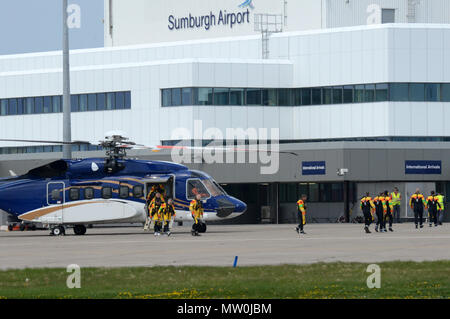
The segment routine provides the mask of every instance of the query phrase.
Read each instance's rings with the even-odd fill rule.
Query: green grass
[[[450,261],[420,262],[393,262],[379,263],[381,270],[381,289],[367,289],[366,281],[370,273],[365,272],[368,264],[356,263],[321,263],[309,265],[296,265],[241,267],[236,268],[222,267],[170,267],[132,268],[89,268],[81,269],[81,289],[68,289],[66,285],[67,273],[65,269],[32,269],[0,271],[0,298],[149,298],[153,299],[166,298],[180,298],[184,299],[199,298],[350,298],[450,298]]]

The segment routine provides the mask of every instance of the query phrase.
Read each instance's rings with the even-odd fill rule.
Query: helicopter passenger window
[[[91,187],[89,187],[84,189],[84,198],[87,199],[93,199],[94,197],[94,189]]]
[[[61,200],[61,193],[60,193],[61,191],[57,189],[53,189],[55,190],[52,190],[51,194],[51,198],[54,202],[55,201]]]
[[[144,194],[143,190],[143,186],[137,185],[139,186],[134,186],[133,189],[133,196],[136,198],[141,198]]]
[[[107,199],[112,198],[112,188],[110,187],[103,187],[101,191],[102,194],[102,198]]]
[[[200,194],[202,199],[204,199],[210,197],[209,193],[202,182],[198,179],[189,179],[187,182],[187,199],[194,199],[198,193],[199,194]]]
[[[120,186],[119,189],[119,197],[125,199],[123,198],[128,198],[129,196],[129,187],[125,186]]]
[[[78,188],[70,188],[69,195],[70,200],[75,201],[80,199],[80,189]]]

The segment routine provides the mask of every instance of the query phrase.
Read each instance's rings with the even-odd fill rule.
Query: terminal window
[[[21,97],[15,98],[10,98],[0,99],[0,116],[15,115],[42,114],[51,113],[62,113],[62,96],[58,95],[54,96]],[[78,94],[74,94],[70,96],[71,110],[73,112],[100,111],[106,110],[129,109],[131,108],[131,91],[121,91],[119,92],[98,93]]]
[[[161,89],[161,106],[165,107],[185,105],[215,105],[222,106],[226,105],[237,106],[302,106],[330,104],[369,103],[390,101],[397,102],[450,102],[450,83],[372,83],[367,84],[361,84],[338,86],[303,88],[171,88]],[[5,113],[3,104],[0,112]],[[76,101],[75,105],[81,104]]]
[[[382,9],[382,22],[383,24],[388,23],[395,23],[395,9]]]

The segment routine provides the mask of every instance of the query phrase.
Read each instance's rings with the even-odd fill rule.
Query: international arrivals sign
[[[442,172],[442,162],[440,161],[418,160],[408,160],[406,161],[405,162],[405,174],[433,174],[440,175]]]
[[[325,161],[321,161],[307,162],[303,161],[305,162],[302,162],[302,175],[325,175],[326,173],[326,163]]]
[[[238,6],[241,10],[234,12],[227,12],[227,10],[211,11],[207,14],[203,15],[194,15],[190,13],[185,16],[179,17],[172,15],[168,16],[168,29],[172,31],[191,29],[199,29],[210,30],[212,27],[221,26],[229,27],[231,29],[237,25],[250,24],[250,8],[252,11],[254,7],[252,1],[254,0],[246,0]]]

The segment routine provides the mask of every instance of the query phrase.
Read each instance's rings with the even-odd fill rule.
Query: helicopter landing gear
[[[86,228],[84,225],[75,225],[73,228],[75,235],[83,235],[85,234],[87,229]]]
[[[65,235],[65,230],[64,226],[57,226],[53,228],[52,227],[50,235],[57,236]]]

